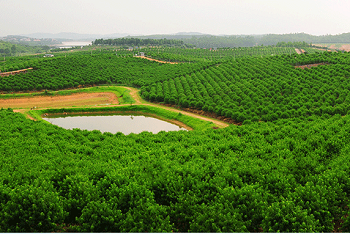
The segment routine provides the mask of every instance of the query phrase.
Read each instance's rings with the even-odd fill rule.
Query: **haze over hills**
[[[335,35],[328,35],[316,36],[304,33],[274,34],[248,35],[217,35],[205,34],[197,32],[180,32],[173,34],[135,35],[137,34],[132,35],[125,33],[103,34],[84,34],[63,32],[58,34],[46,33],[23,34],[20,36],[8,36],[0,39],[0,40],[13,42],[15,43],[28,44],[28,41],[40,41],[40,45],[52,45],[57,41],[56,45],[64,41],[93,41],[97,39],[113,39],[125,37],[126,38],[153,39],[161,39],[182,40],[184,44],[192,45],[198,48],[210,48],[215,47],[219,48],[228,47],[248,47],[260,45],[275,45],[280,42],[303,42],[317,44],[324,44],[337,43],[350,44],[350,33],[346,33]],[[15,37],[19,37],[15,41]],[[34,38],[39,40],[31,40]],[[45,42],[50,39],[52,41]]]
[[[57,34],[49,33],[39,33],[25,34],[21,34],[21,36],[24,36],[34,38],[47,38],[60,39],[79,40],[92,40],[103,37],[104,38],[117,38],[124,37],[129,35],[131,34],[124,33],[104,34],[106,35],[98,34],[83,34],[67,32],[63,32],[59,33],[55,33]]]
[[[209,34],[205,34],[197,32],[180,32],[173,34],[162,34],[146,35],[136,34],[124,33],[102,34],[83,34],[68,32],[63,32],[59,33],[40,33],[22,34],[18,35],[21,36],[33,38],[46,38],[59,39],[80,40],[92,40],[102,38],[111,38],[132,37],[147,37],[151,38],[158,37],[162,38],[169,37],[176,37],[185,38],[195,36],[213,36]]]
[[[275,34],[247,35],[217,35],[205,34],[197,32],[180,32],[173,34],[165,34],[143,35],[130,34],[126,33],[102,34],[90,34],[68,33],[64,32],[62,33],[53,34],[49,33],[38,33],[23,35],[26,36],[36,38],[49,38],[58,39],[81,40],[93,40],[102,38],[107,39],[107,38],[136,37],[136,38],[161,39],[165,38],[168,39],[179,39],[181,40],[188,39],[184,41],[185,43],[196,44],[192,39],[199,38],[210,38],[211,40],[215,39],[221,41],[229,41],[230,39],[245,38],[251,40],[254,38],[254,42],[251,46],[258,44],[273,45],[277,43],[282,41],[287,42],[304,41],[310,43],[350,43],[350,33],[346,33],[335,35],[329,35],[315,36],[310,34],[304,33]],[[220,46],[218,44],[212,46]]]

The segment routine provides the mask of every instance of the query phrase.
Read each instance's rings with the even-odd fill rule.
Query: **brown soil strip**
[[[18,110],[14,110],[14,112],[22,113],[23,114],[29,119],[36,121],[36,119],[31,116],[27,113],[24,112],[27,110],[23,109],[16,109]]]
[[[95,107],[101,107],[101,105],[115,106],[119,104],[118,100],[115,94],[106,92],[101,93],[83,93],[61,96],[45,96],[25,98],[5,99],[0,99],[0,108],[8,108],[19,109],[14,111],[23,113],[23,114],[31,108],[38,108],[42,109],[49,108],[55,108],[78,107],[84,106]],[[123,87],[130,90],[130,95],[135,101],[134,105],[146,105],[161,108],[179,113],[206,121],[212,122],[220,128],[224,128],[229,126],[229,123],[224,122],[225,119],[220,120],[219,118],[215,116],[211,117],[202,116],[203,113],[191,113],[190,108],[186,111],[177,109],[173,107],[156,104],[147,102],[141,99],[141,98],[138,94],[139,90],[134,88],[128,87]],[[187,129],[184,124],[179,122],[180,121],[172,122]],[[28,115],[27,115],[27,118],[34,119]],[[129,104],[123,104],[126,105],[131,105]]]
[[[145,59],[152,61],[155,61],[161,63],[177,64],[179,63],[176,62],[171,62],[163,61],[155,59],[150,58],[145,56],[135,56],[137,57]]]
[[[135,100],[135,104],[140,105],[147,105],[151,106],[158,107],[169,110],[186,115],[208,121],[212,122],[219,127],[222,128],[228,127],[230,125],[227,123],[237,124],[235,125],[239,125],[241,124],[234,122],[231,118],[229,122],[228,119],[224,117],[219,117],[214,114],[215,115],[210,115],[210,113],[207,113],[203,111],[199,111],[194,109],[189,108],[182,110],[177,109],[175,106],[167,105],[162,105],[148,102],[143,104],[142,103],[141,98],[138,94],[139,90],[134,88],[126,87],[124,87],[131,91],[130,92],[130,96]],[[204,117],[204,116],[208,116],[209,117]]]
[[[298,66],[294,66],[295,68],[299,68],[303,69],[307,68],[316,67],[320,65],[325,65],[329,63],[317,63],[315,64],[310,64]]]
[[[26,69],[23,69],[14,71],[6,72],[0,72],[0,76],[2,77],[7,76],[14,75],[22,73],[26,73],[28,70],[32,70],[34,68],[30,68]]]
[[[4,99],[0,99],[0,108],[44,108],[53,107],[51,108],[64,107],[81,106],[90,105],[113,104],[119,104],[118,99],[114,93],[102,92],[104,93],[82,93],[69,95],[59,96],[45,96],[24,98]]]
[[[224,128],[229,126],[230,125],[222,120],[216,119],[214,118],[216,117],[209,117],[203,116],[197,113],[192,113],[188,111],[191,109],[187,108],[183,110],[179,109],[178,109],[173,106],[156,104],[152,103],[148,103],[150,104],[143,104],[146,105],[153,106],[162,108],[168,110],[172,111],[196,118],[206,121],[212,122],[217,126],[220,128]]]
[[[350,44],[345,44],[340,47],[341,50],[346,50],[344,51],[350,52]]]
[[[135,103],[135,104],[139,105],[142,104],[141,98],[138,94],[139,90],[135,88],[127,87],[123,87],[125,88],[129,90],[130,90],[130,91],[129,95],[134,99]]]

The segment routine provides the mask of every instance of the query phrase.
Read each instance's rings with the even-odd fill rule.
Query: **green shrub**
[[[280,202],[276,202],[271,204],[264,212],[264,218],[262,221],[262,226],[263,232],[318,232],[318,221],[316,221],[313,215],[309,215],[307,211],[303,209],[299,206],[297,206],[291,201],[283,200]]]
[[[10,191],[8,195],[9,199],[6,203],[2,204],[2,210],[0,214],[0,230],[3,232],[48,232],[57,230],[57,224],[62,223],[66,214],[63,209],[62,204],[57,193],[53,191],[52,186],[43,181],[41,186],[35,187],[32,185],[28,185],[20,186]]]

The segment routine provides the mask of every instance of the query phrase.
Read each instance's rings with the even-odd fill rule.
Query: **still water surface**
[[[99,130],[103,133],[104,132],[109,132],[113,133],[121,132],[126,135],[133,133],[137,134],[143,132],[141,131],[146,131],[154,133],[158,133],[160,131],[172,131],[187,130],[178,126],[155,118],[143,116],[136,116],[130,115],[126,116],[118,115],[112,115],[110,116],[77,116],[55,117],[47,117],[43,119],[55,125],[68,129],[78,128],[84,130]]]

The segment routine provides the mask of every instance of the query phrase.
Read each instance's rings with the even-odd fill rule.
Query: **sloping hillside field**
[[[67,130],[40,120],[40,115],[45,113],[104,110],[102,106],[76,106],[71,108],[30,110],[28,106],[17,106],[16,111],[27,112],[38,119],[36,122],[4,105],[0,112],[0,232],[254,232],[350,232],[349,204],[350,188],[350,53],[332,52],[297,54],[294,48],[278,55],[268,55],[267,46],[263,56],[256,50],[256,54],[238,57],[224,56],[213,59],[199,59],[203,50],[193,50],[186,55],[186,59],[175,64],[161,63],[131,56],[127,51],[102,51],[72,53],[66,56],[58,55],[53,58],[22,57],[10,59],[1,66],[24,68],[33,67],[32,71],[14,76],[0,77],[1,99],[30,95],[25,91],[42,90],[46,98],[56,90],[103,84],[129,85],[140,89],[143,100],[137,100],[138,106],[116,100],[114,104],[119,111],[141,110],[155,114],[164,111],[164,115],[190,124],[194,121],[183,113],[170,114],[170,109],[162,110],[166,106],[206,115],[234,124],[218,129],[204,121],[189,131],[130,134],[101,132],[76,129]],[[169,56],[170,50],[164,56],[160,53],[156,59]],[[120,92],[115,95],[119,98],[128,96]],[[195,58],[189,63],[190,53]],[[318,65],[298,67],[311,64]]]

